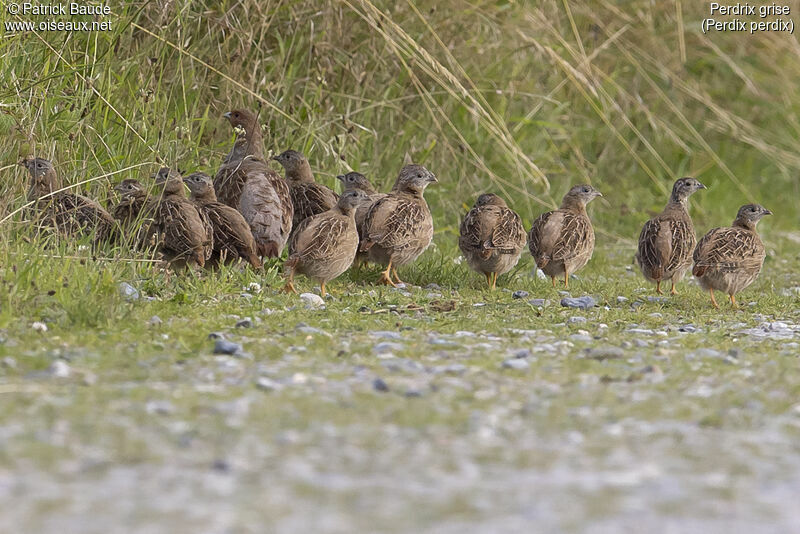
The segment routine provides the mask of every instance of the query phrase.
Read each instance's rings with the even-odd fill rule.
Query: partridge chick
[[[386,196],[386,194],[377,192],[370,182],[364,175],[357,172],[351,172],[336,177],[342,182],[344,192],[355,190],[359,190],[365,193],[366,197],[358,207],[355,216],[356,224],[359,234],[361,240],[363,240],[363,228],[367,213],[373,204]],[[368,254],[359,250],[356,256],[355,265],[359,265],[366,261]]]
[[[289,271],[289,277],[284,290],[296,293],[293,282],[295,273],[300,273],[320,282],[322,296],[326,295],[326,283],[344,273],[353,262],[359,243],[358,234],[355,223],[355,211],[366,195],[360,191],[350,191],[344,193],[339,199],[336,206],[330,210],[307,218],[298,226],[292,236],[289,248],[290,254],[285,264]]]
[[[239,202],[247,177],[239,166],[246,156],[252,156],[263,159],[263,141],[261,131],[256,114],[250,111],[242,109],[237,109],[225,113],[223,116],[238,133],[231,152],[225,158],[214,179],[214,189],[219,201],[235,209],[239,209]]]
[[[732,226],[712,229],[698,243],[693,253],[694,266],[692,271],[702,287],[710,292],[711,301],[715,309],[719,307],[714,296],[714,289],[728,293],[732,305],[736,307],[735,294],[749,286],[759,275],[766,255],[765,248],[756,230],[757,224],[763,216],[773,213],[758,204],[747,204],[740,208]]]
[[[590,185],[573,186],[563,198],[561,207],[557,210],[542,214],[534,222],[528,236],[529,249],[539,269],[550,277],[555,288],[555,277],[564,276],[565,287],[568,287],[569,276],[586,265],[592,255],[595,241],[594,231],[585,207],[592,199],[603,195]]]
[[[191,193],[191,199],[198,211],[208,219],[212,225],[214,253],[222,261],[231,260],[241,258],[247,261],[256,269],[261,268],[262,264],[256,252],[256,243],[249,226],[239,211],[217,201],[211,178],[207,174],[198,172],[189,175],[183,178]]]
[[[669,201],[661,214],[651,219],[643,226],[639,238],[636,259],[645,278],[652,282],[656,282],[656,292],[662,295],[661,286],[662,280],[671,280],[671,294],[677,294],[675,283],[681,280],[693,261],[691,257],[696,241],[692,220],[688,212],[688,198],[695,192],[706,187],[694,178],[684,177],[675,182]]]
[[[240,164],[240,172],[247,177],[239,201],[238,209],[250,227],[256,243],[257,253],[262,256],[276,258],[280,256],[293,227],[292,222],[294,212],[288,184],[262,160],[248,155]]]
[[[97,202],[81,195],[64,190],[61,179],[56,172],[53,163],[43,158],[34,158],[20,162],[29,172],[31,181],[26,200],[33,203],[37,224],[41,227],[52,227],[60,234],[67,236],[81,236],[92,235],[95,244],[107,241],[114,238],[116,234],[116,224],[112,216]]]
[[[511,270],[517,263],[522,251],[526,244],[527,237],[519,215],[507,207],[506,201],[494,194],[488,193],[479,196],[473,208],[467,213],[460,226],[459,246],[470,267],[474,270],[485,275],[489,288],[494,290],[498,276]]]
[[[157,245],[157,233],[154,227],[153,215],[148,208],[151,204],[148,193],[139,181],[134,179],[126,179],[116,185],[114,189],[120,196],[120,200],[115,206],[112,213],[114,218],[120,226],[124,234],[128,236],[129,244],[136,249],[143,249]]]
[[[207,228],[193,203],[186,197],[182,177],[178,172],[165,167],[160,169],[156,175],[156,186],[158,193],[151,202],[155,222],[160,238],[161,251],[165,254],[170,262],[193,262],[202,267],[213,251],[213,232],[209,236]]]
[[[327,211],[337,205],[338,195],[326,186],[316,183],[308,161],[302,153],[292,150],[287,150],[272,158],[280,163],[285,168],[285,178],[289,185],[290,193],[294,209],[293,222],[293,227],[297,227],[304,219],[313,215]]]
[[[426,186],[438,181],[434,174],[421,165],[411,164],[402,168],[391,192],[374,203],[369,210],[364,221],[361,250],[367,252],[369,260],[386,266],[386,270],[381,274],[380,283],[393,286],[401,282],[395,268],[412,263],[430,245],[433,234],[433,220],[428,206],[423,196]]]

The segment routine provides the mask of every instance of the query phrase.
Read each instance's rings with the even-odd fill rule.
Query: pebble
[[[257,388],[267,391],[278,391],[282,389],[283,385],[267,377],[262,376],[257,379],[255,384]]]
[[[679,327],[678,330],[680,332],[689,333],[693,333],[700,332],[700,328],[699,330],[696,326],[689,324],[688,325],[684,325]]]
[[[159,316],[155,315],[154,314],[147,322],[148,326],[158,326],[162,324],[163,322]]]
[[[435,283],[430,283],[424,287],[429,290],[433,290],[437,291],[441,290],[441,286]]]
[[[660,296],[645,296],[646,300],[650,302],[659,303],[664,303],[669,302],[669,298],[668,297]]]
[[[254,325],[253,320],[249,317],[245,317],[235,323],[235,327],[238,328],[252,328]]]
[[[596,301],[593,297],[589,296],[582,296],[584,297],[573,298],[569,297],[561,299],[561,305],[565,307],[575,308],[582,309],[586,309],[591,308],[597,305]]]
[[[331,334],[325,331],[318,328],[309,326],[303,323],[299,323],[296,328],[297,331],[308,335],[323,335],[331,338]]]
[[[569,324],[573,324],[586,323],[587,321],[586,317],[579,316],[576,316],[568,318],[567,323]]]
[[[49,330],[48,329],[47,325],[43,322],[37,322],[39,321],[32,323],[31,327],[34,331],[41,332],[46,332]]]
[[[122,282],[118,285],[118,289],[121,295],[129,300],[137,300],[141,297],[139,291],[127,282]]]
[[[221,332],[210,332],[207,337],[211,340],[224,339],[224,334]]]
[[[593,340],[592,336],[585,334],[573,334],[569,336],[570,340],[578,342],[592,342]]]
[[[623,304],[627,302],[628,302],[629,299],[627,297],[621,296],[617,296],[616,298],[616,302],[619,304]]]
[[[213,352],[216,354],[226,354],[231,355],[239,353],[242,349],[242,345],[223,339],[216,339]]]
[[[624,358],[624,352],[622,348],[608,346],[610,347],[600,347],[587,349],[586,352],[587,357],[596,360],[619,359]]]
[[[0,361],[0,365],[5,368],[12,369],[16,369],[17,367],[17,361],[13,358],[8,356],[3,358]]]
[[[528,300],[528,303],[533,306],[538,307],[545,307],[550,305],[551,301],[547,299],[536,298]]]
[[[390,389],[388,385],[382,378],[378,377],[379,378],[375,378],[372,385],[374,390],[381,392],[388,392]]]
[[[148,401],[145,406],[147,413],[152,414],[166,415],[174,412],[174,406],[168,401]]]
[[[535,269],[535,275],[537,279],[541,280],[545,280],[547,279],[547,275],[540,269]]]
[[[530,365],[526,359],[520,358],[511,358],[503,361],[502,366],[504,368],[516,370],[528,370],[530,367]]]
[[[517,290],[512,293],[512,298],[515,299],[521,299],[525,298],[529,296],[529,292],[522,290]]]
[[[67,378],[71,373],[71,368],[65,361],[61,360],[55,360],[49,367],[47,371],[50,376],[57,378]]]
[[[324,300],[319,295],[312,293],[303,293],[299,295],[301,300],[308,309],[324,307]]]
[[[381,342],[375,345],[374,345],[372,350],[376,354],[386,354],[404,350],[405,346],[403,344],[394,342]]]

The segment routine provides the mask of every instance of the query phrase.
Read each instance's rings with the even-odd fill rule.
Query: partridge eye
[[[588,187],[584,187],[583,190],[584,193],[588,193],[590,191]]]

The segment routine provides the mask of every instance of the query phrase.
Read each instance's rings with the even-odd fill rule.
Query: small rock
[[[376,354],[384,354],[391,353],[404,350],[405,348],[404,344],[393,342],[381,342],[375,345],[374,345],[372,350]]]
[[[279,391],[284,387],[279,383],[267,377],[261,376],[256,381],[256,387],[263,390],[268,391]]]
[[[700,331],[698,328],[693,325],[689,324],[688,325],[684,325],[679,327],[678,330],[679,332],[690,333],[695,333]]]
[[[504,368],[516,370],[528,370],[530,367],[530,365],[526,359],[522,358],[511,358],[503,361],[502,366]]]
[[[174,411],[174,407],[171,402],[165,401],[148,401],[145,406],[147,413],[151,414],[166,415],[170,414]]]
[[[370,331],[369,335],[374,338],[381,339],[402,340],[403,336],[399,332],[387,331]]]
[[[547,275],[540,269],[536,269],[534,270],[536,278],[540,280],[545,280],[547,279]]]
[[[12,369],[16,369],[17,367],[17,361],[13,358],[8,356],[3,358],[0,361],[0,365],[4,368]]]
[[[576,342],[583,342],[588,343],[593,341],[593,339],[590,335],[586,334],[573,334],[569,336],[569,339]]]
[[[58,378],[66,378],[70,376],[71,370],[70,366],[66,362],[62,360],[54,360],[48,369],[48,374],[53,377]]]
[[[582,309],[588,309],[593,307],[597,305],[596,301],[593,297],[589,296],[582,296],[584,297],[572,298],[568,297],[561,300],[561,305],[565,307],[575,308]]]
[[[47,325],[43,322],[37,322],[39,321],[32,323],[31,327],[34,331],[41,332],[43,333],[48,331],[48,329]]]
[[[324,307],[324,300],[319,295],[312,293],[303,293],[299,295],[301,300],[305,304],[306,308],[312,309],[313,308],[319,308]]]
[[[298,372],[293,374],[291,380],[293,384],[300,385],[306,384],[308,381],[308,377],[306,374]]]
[[[121,295],[129,300],[137,300],[141,297],[139,291],[127,282],[122,282],[118,285],[118,289]]]
[[[627,302],[628,302],[629,299],[623,296],[617,296],[616,298],[616,302],[619,304],[623,304]]]
[[[608,346],[610,347],[603,347],[591,348],[586,350],[587,357],[596,360],[619,359],[624,358],[624,352],[622,348]]]
[[[224,339],[224,334],[221,332],[210,332],[207,337],[211,340]]]
[[[669,298],[668,297],[660,296],[645,296],[646,300],[650,302],[659,303],[664,303],[669,302]]]
[[[162,321],[160,317],[156,315],[153,315],[147,322],[148,326],[152,327],[161,325],[163,321]]]
[[[429,290],[433,290],[437,291],[441,290],[441,288],[438,284],[434,283],[430,283],[424,287]]]
[[[382,378],[379,377],[374,379],[373,384],[373,389],[380,392],[388,392],[390,389],[388,385]]]
[[[567,323],[569,324],[573,324],[586,323],[587,321],[586,317],[579,316],[576,316],[568,318]]]
[[[529,296],[529,292],[522,290],[517,290],[512,293],[512,298],[515,299],[521,299],[525,298]]]
[[[213,349],[214,354],[224,354],[233,355],[239,353],[242,349],[242,345],[223,339],[217,339],[215,342],[214,351]]]
[[[252,328],[254,324],[252,319],[249,317],[245,317],[235,323],[235,327],[238,328]]]

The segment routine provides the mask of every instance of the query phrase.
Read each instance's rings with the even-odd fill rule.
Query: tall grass
[[[0,41],[0,173],[0,235],[7,244],[25,223],[15,211],[24,204],[25,171],[13,163],[31,153],[55,160],[68,183],[104,201],[111,197],[110,184],[127,177],[145,178],[159,164],[214,172],[234,135],[219,115],[233,107],[258,108],[270,152],[292,147],[306,152],[320,180],[334,186],[334,175],[353,168],[364,173],[385,189],[407,156],[427,166],[439,176],[442,185],[428,190],[440,245],[450,251],[460,215],[480,191],[493,190],[507,197],[528,224],[540,212],[554,206],[571,183],[592,182],[604,192],[608,202],[592,207],[602,246],[630,248],[642,221],[661,206],[674,178],[694,174],[711,188],[695,201],[698,228],[729,222],[740,203],[759,200],[778,214],[770,228],[791,229],[798,224],[800,149],[796,80],[800,78],[800,48],[792,35],[701,34],[700,21],[707,7],[703,3],[632,1],[467,2],[246,0],[125,3],[115,7],[112,32],[5,34]]]

